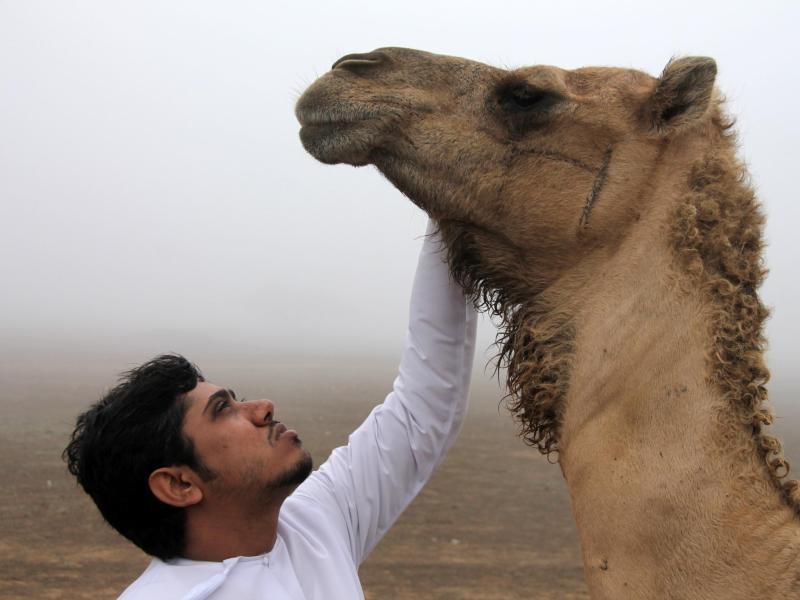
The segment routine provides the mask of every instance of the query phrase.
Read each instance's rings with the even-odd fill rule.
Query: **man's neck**
[[[187,509],[186,525],[187,539],[183,557],[192,560],[218,562],[237,556],[254,556],[270,552],[276,543],[279,512],[285,497],[264,503],[256,509],[237,505],[235,499],[229,498],[227,502],[205,502]]]

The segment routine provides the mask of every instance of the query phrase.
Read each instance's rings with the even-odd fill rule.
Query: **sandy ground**
[[[472,405],[461,437],[429,484],[360,569],[367,599],[448,599],[587,598],[575,529],[571,519],[568,495],[559,469],[517,439],[515,426],[505,409],[498,409],[499,390],[485,374],[473,389]],[[96,398],[125,364],[62,365],[57,372],[41,373],[29,365],[5,363],[1,371],[0,471],[5,482],[0,491],[0,598],[113,598],[142,571],[149,559],[103,523],[93,506],[68,475],[60,457],[75,415]],[[365,369],[299,361],[261,366],[201,364],[210,380],[233,387],[241,395],[275,399],[279,418],[298,429],[319,464],[385,395],[393,375],[393,363],[387,362]],[[799,464],[798,437],[786,423],[778,433],[794,435],[787,445],[787,455]]]

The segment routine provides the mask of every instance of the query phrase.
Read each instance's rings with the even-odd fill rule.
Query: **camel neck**
[[[769,474],[750,426],[741,424],[710,375],[713,335],[709,326],[712,307],[676,266],[665,240],[659,247],[658,224],[643,223],[640,236],[634,235],[602,262],[601,275],[574,291],[572,360],[559,437],[559,460],[569,488],[583,552],[586,577],[594,598],[697,598],[794,597],[799,591],[800,521]],[[763,575],[754,576],[754,564],[763,567]]]

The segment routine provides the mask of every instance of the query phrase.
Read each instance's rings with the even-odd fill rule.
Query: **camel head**
[[[684,58],[671,61],[659,79],[630,69],[584,68],[571,71],[544,65],[507,70],[468,60],[401,48],[384,48],[368,53],[343,56],[300,97],[296,109],[302,144],[316,158],[324,163],[373,164],[398,188],[440,224],[455,272],[468,289],[502,288],[508,300],[531,297],[596,248],[613,245],[640,216],[642,198],[665,142],[695,130],[710,120],[716,65],[710,58]]]

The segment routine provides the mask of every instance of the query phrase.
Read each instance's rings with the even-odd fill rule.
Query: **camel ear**
[[[177,507],[186,507],[200,502],[203,497],[203,492],[197,484],[196,477],[192,470],[185,466],[172,466],[157,469],[150,474],[148,482],[152,493],[161,501],[169,505]]]
[[[711,104],[714,83],[717,71],[715,60],[707,57],[686,57],[671,60],[666,66],[648,103],[647,111],[654,129],[662,134],[668,134],[697,121],[706,114]]]

